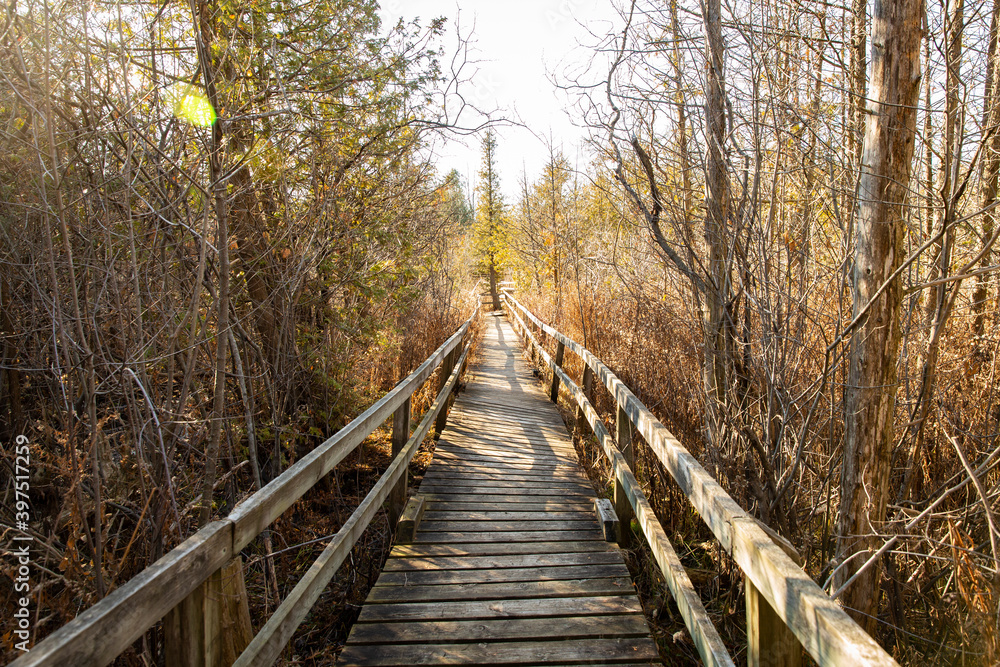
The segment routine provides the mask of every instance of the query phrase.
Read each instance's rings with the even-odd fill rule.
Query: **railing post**
[[[410,410],[412,397],[408,396],[405,401],[395,412],[393,416],[392,447],[392,454],[393,458],[399,454],[405,446],[409,438],[410,428]],[[408,471],[404,471],[400,479],[390,492],[388,498],[388,508],[390,525],[394,527],[403,511],[406,502],[408,481]]]
[[[454,369],[454,364],[457,353],[463,348],[461,340],[456,347],[446,355],[445,360],[443,361],[437,389],[438,393],[442,390],[450,377]],[[446,424],[448,413],[447,398],[445,406],[443,406],[436,419],[435,426],[435,440],[439,437]]]
[[[622,406],[618,404],[616,420],[616,445],[635,475],[634,463],[635,461],[634,450],[632,443],[632,431],[630,418]],[[631,541],[632,536],[631,523],[634,513],[624,488],[616,476],[614,482],[614,500],[615,510],[621,526],[622,546],[628,545]]]
[[[744,575],[746,606],[747,640],[748,647],[747,654],[748,667],[800,667],[802,656],[802,645],[773,608],[748,577]],[[755,519],[746,519],[753,522],[770,537],[772,541],[784,551],[795,564],[801,567],[803,559],[790,542],[765,524]]]
[[[585,364],[582,383],[584,395],[588,401],[592,406],[594,402],[593,389],[593,383],[594,375],[590,366]],[[587,425],[586,418],[582,406],[578,406],[576,413],[576,425],[581,428],[581,434],[584,425]]]
[[[557,372],[553,369],[553,374],[550,392],[550,398],[553,403],[558,403],[558,393],[560,380]],[[558,344],[555,359],[555,364],[557,368],[561,369],[562,367],[565,348],[565,345],[561,340]]]
[[[218,570],[212,574],[187,597],[164,617],[164,651],[166,664],[178,667],[222,667],[222,634],[221,629],[222,571]]]
[[[747,640],[747,667],[800,667],[802,648],[798,640],[751,581],[744,574],[746,605]]]
[[[230,667],[250,642],[253,636],[241,556],[237,555],[199,586],[163,619],[165,664],[180,667]]]

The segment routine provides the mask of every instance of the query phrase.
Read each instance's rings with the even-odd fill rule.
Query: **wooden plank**
[[[366,604],[362,609],[358,622],[388,621],[392,622],[436,620],[483,620],[501,618],[533,618],[602,615],[629,613],[642,614],[642,609],[636,596],[631,594],[538,599],[458,601]]]
[[[382,643],[405,644],[452,642],[473,642],[552,639],[566,640],[609,637],[649,637],[649,628],[640,614],[621,614],[623,615],[519,619],[498,619],[491,622],[475,621],[429,621],[394,623],[362,623],[355,626],[351,634],[351,644],[378,644]]]
[[[589,480],[581,474],[575,474],[568,470],[537,469],[533,470],[529,467],[518,468],[500,465],[492,466],[476,466],[456,467],[449,466],[434,466],[425,473],[423,479],[453,479],[457,477],[480,480],[493,478],[497,479],[520,480],[528,482],[540,480],[547,481],[572,481],[585,484],[590,484]]]
[[[453,419],[447,430],[449,440],[471,439],[476,441],[480,438],[493,439],[502,438],[511,438],[521,443],[534,443],[553,444],[570,449],[574,445],[565,432],[564,428],[558,429],[553,425],[542,427],[502,420],[498,417],[489,417],[485,416],[480,419],[471,419],[467,416]],[[529,415],[521,419],[532,419]]]
[[[573,444],[564,434],[557,434],[524,427],[505,427],[501,424],[495,423],[491,424],[485,421],[480,425],[473,425],[457,424],[447,430],[447,439],[442,438],[443,443],[451,443],[463,441],[470,442],[497,442],[555,447],[568,451],[575,451]]]
[[[422,479],[426,481],[452,481],[458,479],[462,479],[470,481],[515,481],[513,482],[563,484],[570,483],[591,485],[589,481],[581,475],[573,475],[565,473],[553,474],[540,473],[532,474],[526,471],[506,471],[486,472],[474,470],[457,471],[453,470],[442,470],[437,468],[426,473]]]
[[[514,642],[424,645],[419,652],[413,646],[388,644],[360,647],[348,646],[341,655],[338,664],[363,666],[368,665],[433,665],[450,663],[469,664],[535,664],[554,661],[581,661],[593,663],[595,658],[602,664],[614,664],[618,661],[633,661],[637,658],[659,660],[656,644],[647,638],[612,638],[608,639],[589,639],[554,642]]]
[[[391,441],[391,453],[394,458],[402,451],[410,437],[411,405],[411,397],[409,396],[393,414],[393,423]],[[401,475],[399,480],[392,488],[389,493],[387,507],[390,526],[395,526],[405,507],[407,500],[408,478],[408,471],[404,470]]]
[[[216,571],[165,616],[163,623],[164,633],[164,654],[166,664],[178,667],[221,667],[222,661],[221,611],[220,604],[222,594],[221,571]]]
[[[602,540],[587,539],[583,540],[546,541],[522,543],[508,543],[504,542],[494,543],[473,542],[449,544],[424,544],[400,545],[393,548],[390,557],[411,557],[416,558],[450,556],[492,556],[530,554],[611,552],[615,548]]]
[[[442,494],[458,494],[473,498],[483,495],[499,495],[511,493],[511,489],[516,489],[516,493],[522,497],[535,496],[571,497],[588,499],[594,496],[594,489],[581,486],[556,489],[548,488],[541,486],[526,486],[520,487],[503,485],[498,483],[492,483],[488,486],[475,486],[467,484],[421,483],[421,493],[433,495]]]
[[[397,586],[499,583],[541,581],[574,580],[615,577],[626,578],[630,576],[626,566],[621,562],[609,564],[491,569],[438,570],[411,571],[401,572],[384,571],[378,580],[378,585]]]
[[[498,430],[512,430],[516,432],[528,432],[541,434],[563,441],[569,441],[565,428],[557,411],[540,412],[513,408],[506,410],[482,408],[474,411],[463,410],[453,415],[450,426],[466,430],[487,428],[491,431]]]
[[[435,510],[426,512],[423,517],[429,522],[452,521],[524,521],[547,520],[583,520],[581,514],[578,510],[564,511],[541,510],[535,511],[445,511]]]
[[[534,467],[563,465],[569,463],[575,463],[574,459],[563,456],[538,452],[531,453],[518,450],[514,448],[507,448],[484,445],[480,447],[472,447],[460,448],[453,445],[441,448],[441,454],[453,454],[471,461],[482,461],[487,462],[500,460],[506,462],[528,464]]]
[[[568,448],[553,447],[546,444],[531,444],[519,443],[512,439],[505,439],[499,436],[496,440],[484,439],[469,440],[465,442],[450,441],[446,442],[440,441],[436,449],[445,452],[484,454],[489,453],[495,457],[506,458],[512,456],[541,460],[552,459],[567,463],[576,463],[577,459],[575,450]]]
[[[439,532],[431,533],[420,530],[415,537],[414,543],[444,543],[485,542],[521,542],[574,541],[592,539],[603,539],[603,533],[597,528],[590,530],[562,531],[524,531],[502,532]]]
[[[558,412],[554,409],[536,410],[513,406],[501,407],[495,402],[470,409],[470,402],[464,399],[469,395],[464,393],[461,411],[455,413],[451,425],[479,428],[487,426],[507,427],[518,430],[526,428],[562,439],[567,439],[562,420]]]
[[[475,454],[455,454],[447,452],[434,451],[435,461],[443,464],[467,467],[484,468],[494,468],[504,470],[531,470],[543,474],[555,471],[565,471],[572,470],[578,463],[565,460],[552,462],[543,462],[527,460],[521,461],[506,460],[501,458],[485,456],[479,456]]]
[[[524,493],[536,490],[560,493],[577,493],[594,497],[594,489],[590,484],[574,480],[553,480],[541,479],[519,480],[509,480],[501,478],[471,479],[464,476],[453,476],[451,477],[433,477],[429,479],[425,477],[421,484],[421,488],[428,491],[432,491],[437,488],[458,489],[473,487],[485,493]]]
[[[554,403],[558,403],[559,381],[559,374],[553,373],[549,394],[550,400]],[[557,349],[555,357],[555,365],[560,368],[562,367],[565,349],[565,345],[561,340],[557,345]]]
[[[603,498],[594,498],[595,511],[606,541],[613,542],[621,542],[621,524],[617,515],[615,512],[610,500]]]
[[[539,472],[564,471],[577,470],[579,465],[578,461],[566,459],[550,462],[510,460],[497,456],[484,457],[478,456],[474,452],[464,451],[460,453],[452,453],[445,451],[434,450],[434,462],[440,465],[467,467],[493,467],[501,469],[512,469],[530,470]]]
[[[507,401],[495,394],[488,395],[468,391],[463,394],[463,407],[468,410],[474,408],[481,414],[502,416],[506,414],[537,418],[542,424],[555,427],[562,423],[557,411],[547,407],[542,410],[526,409],[522,403],[515,403]]]
[[[396,537],[397,544],[407,544],[412,543],[416,530],[424,515],[425,502],[423,496],[417,496],[409,498],[397,524]]]
[[[507,494],[478,494],[473,498],[464,493],[454,493],[442,491],[428,492],[421,490],[422,495],[429,501],[433,503],[455,501],[464,501],[482,503],[496,503],[525,504],[543,503],[548,502],[553,503],[566,502],[567,496],[560,494],[555,494],[546,496],[537,494],[521,496],[514,496]],[[586,503],[590,503],[590,497],[582,495],[576,495],[569,499]]]
[[[616,564],[622,563],[620,554],[616,551],[596,551],[580,553],[527,554],[500,556],[426,556],[415,558],[389,557],[382,572],[394,572],[432,570],[449,571],[467,569],[486,569],[495,570],[509,568],[514,569],[532,567],[543,569],[550,567]]]
[[[420,531],[426,533],[471,531],[480,532],[510,532],[528,530],[574,531],[592,529],[595,521],[591,518],[581,518],[578,514],[576,519],[559,519],[547,520],[542,518],[525,521],[470,520],[466,521],[453,520],[447,521],[424,521]]]
[[[574,500],[561,498],[550,502],[537,496],[526,499],[530,502],[509,502],[505,501],[493,502],[478,502],[464,498],[447,501],[438,500],[428,505],[429,510],[446,512],[453,511],[492,512],[530,512],[549,511],[553,512],[576,511],[588,511],[590,506],[589,500],[581,499]]]
[[[414,586],[382,586],[377,583],[368,596],[368,602],[414,602],[474,600],[498,600],[532,598],[560,598],[599,595],[619,595],[625,592],[633,592],[633,585],[628,577],[601,578],[572,580],[483,583],[474,585],[454,584]]]

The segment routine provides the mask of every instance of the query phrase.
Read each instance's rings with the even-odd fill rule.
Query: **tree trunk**
[[[498,312],[501,308],[497,283],[497,273],[494,259],[491,255],[489,266],[489,281],[493,310]]]
[[[964,132],[963,113],[960,108],[959,88],[961,84],[961,48],[964,29],[964,0],[950,0],[945,28],[947,44],[946,106],[939,194],[942,200],[933,234],[940,237],[935,246],[937,255],[930,268],[928,281],[949,277],[955,235],[953,228],[958,206],[955,190],[958,184],[958,169],[961,163],[961,143]],[[906,468],[899,496],[902,500],[908,495],[914,472],[918,469],[925,437],[925,427],[934,393],[942,333],[950,315],[949,289],[957,289],[961,281],[954,285],[941,283],[929,289],[925,306],[925,325],[928,332],[926,350],[923,355],[920,386],[910,423],[912,443],[905,461]]]
[[[994,132],[987,140],[984,153],[983,172],[981,191],[983,208],[988,207],[996,201],[1000,171],[1000,132],[998,128],[1000,121],[1000,39],[998,23],[1000,23],[1000,0],[994,0],[989,38],[987,72],[984,107],[984,130]],[[973,332],[978,340],[984,334],[986,305],[988,294],[987,287],[988,275],[982,274],[976,278],[976,287],[972,299],[972,308],[974,313]],[[982,224],[982,237],[984,243],[988,243],[996,225],[996,211],[990,210],[984,214]],[[992,257],[989,253],[981,259],[981,267],[989,267],[992,262]]]
[[[852,0],[850,58],[849,124],[847,136],[851,170],[858,168],[861,133],[865,126],[864,112],[865,108],[867,60],[866,56],[867,44],[867,0]]]
[[[709,271],[712,284],[707,285],[703,306],[704,365],[703,380],[706,397],[706,430],[711,449],[718,453],[722,444],[723,420],[722,411],[727,401],[732,330],[726,311],[731,292],[731,277],[728,263],[726,223],[729,210],[729,187],[724,148],[726,133],[726,100],[724,70],[724,45],[722,37],[720,0],[707,0],[703,6],[706,35],[706,135],[708,146],[706,172],[706,208],[705,233],[709,251]]]
[[[924,0],[875,0],[873,16],[871,95],[862,155],[853,276],[853,298],[855,318],[867,307],[868,311],[851,340],[849,380],[845,398],[846,426],[842,474],[837,557],[841,563],[858,552],[873,551],[880,543],[878,533],[885,516],[895,409],[896,371],[901,335],[900,329],[901,281],[894,273],[901,261],[906,196],[910,180],[920,79],[921,24],[924,13]],[[878,562],[863,572],[844,593],[843,603],[870,633],[874,628],[880,597]],[[846,583],[866,559],[862,553],[837,570],[835,589]]]
[[[216,245],[218,256],[219,287],[217,294],[217,314],[215,380],[213,406],[209,440],[205,452],[205,468],[198,517],[198,526],[204,526],[211,517],[214,485],[216,480],[217,466],[225,404],[225,388],[228,340],[229,282],[229,256],[228,205],[226,185],[222,180],[224,173],[224,140],[221,122],[217,119],[213,124],[209,156],[210,188],[213,194],[217,226]],[[219,109],[215,75],[216,69],[212,59],[214,32],[211,27],[213,13],[207,2],[203,1],[193,7],[199,58],[206,83],[207,96],[214,109]]]

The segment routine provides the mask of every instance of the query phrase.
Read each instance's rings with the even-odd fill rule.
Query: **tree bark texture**
[[[856,315],[871,302],[871,308],[851,339],[849,380],[845,398],[846,428],[841,484],[841,502],[838,529],[838,561],[852,560],[838,570],[834,588],[844,584],[882,542],[876,535],[885,516],[893,434],[898,354],[901,340],[900,315],[902,291],[899,276],[892,276],[902,260],[905,203],[911,172],[920,81],[920,54],[924,0],[876,0],[873,9],[870,94],[860,176],[853,275],[853,302]],[[879,582],[881,570],[877,563],[863,572],[845,592],[842,600],[862,626],[872,633],[880,599]]]

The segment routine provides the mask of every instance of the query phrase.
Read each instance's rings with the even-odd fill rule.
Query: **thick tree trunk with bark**
[[[837,555],[840,562],[858,554],[836,572],[835,589],[846,582],[882,542],[876,535],[885,516],[893,434],[898,357],[901,335],[900,326],[901,282],[894,274],[901,262],[906,197],[910,180],[920,82],[920,51],[924,0],[876,0],[873,11],[870,96],[862,155],[853,276],[854,316],[869,308],[851,341],[849,381],[845,399],[846,419]],[[869,632],[873,631],[880,598],[880,568],[877,563],[865,570],[844,593],[842,601]]]

